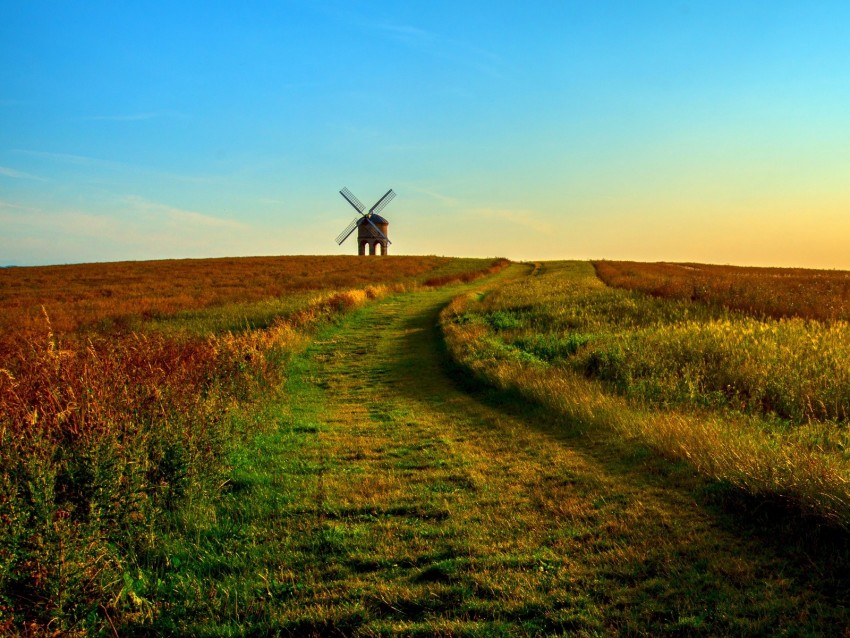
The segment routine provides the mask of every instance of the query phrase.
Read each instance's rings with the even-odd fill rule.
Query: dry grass
[[[0,273],[3,331],[0,340],[0,427],[14,437],[26,432],[59,440],[79,437],[83,431],[93,436],[125,422],[177,415],[185,419],[199,412],[198,401],[213,394],[213,385],[228,396],[249,397],[246,378],[270,379],[268,358],[297,342],[296,331],[372,300],[422,284],[432,286],[460,280],[468,281],[503,268],[507,262],[429,257],[366,259],[354,257],[283,257],[169,262],[145,262],[14,269]],[[307,296],[297,296],[285,315],[274,316],[262,330],[207,332],[201,336],[144,329],[158,321],[138,324],[139,332],[116,329],[114,319],[141,315],[166,315],[209,306],[244,307],[244,302],[275,295],[292,295],[305,288],[314,290]],[[196,321],[197,315],[180,314],[177,319]],[[361,288],[340,289],[361,283]]]
[[[599,278],[609,286],[640,291],[657,297],[707,302],[746,312],[759,318],[769,317],[773,318],[794,317],[819,320],[850,320],[850,272],[833,270],[741,267],[684,263],[647,263],[616,261],[598,261],[593,263]]]
[[[384,283],[413,281],[453,262],[449,257],[387,257],[366,262],[355,256],[283,256],[269,257],[171,260],[0,269],[0,336],[43,333],[43,307],[50,316],[54,331],[61,334],[98,326],[126,327],[135,321],[170,315],[181,311],[281,297],[307,291],[362,287]]]
[[[674,319],[691,321],[703,311],[692,306],[670,306],[670,302],[640,298],[603,287],[586,264],[547,264],[530,280],[498,290],[482,298],[457,299],[444,313],[442,323],[452,355],[475,375],[500,388],[514,390],[568,417],[580,427],[616,432],[619,436],[643,441],[665,456],[687,460],[705,475],[737,486],[747,493],[783,499],[844,526],[850,526],[850,468],[847,463],[845,429],[826,423],[810,423],[789,429],[778,429],[774,420],[727,411],[716,411],[694,405],[690,410],[658,410],[636,391],[637,402],[605,391],[620,389],[604,372],[635,359],[647,365],[635,366],[645,377],[629,376],[628,381],[641,390],[652,381],[654,357],[661,360],[664,350],[636,339],[614,352],[611,331],[627,335],[636,330],[664,330]],[[698,359],[701,341],[692,341],[684,350],[683,361]],[[757,368],[761,352],[750,343],[748,354]],[[806,397],[813,405],[820,398],[816,395]],[[713,321],[707,309],[705,320]],[[541,356],[556,350],[555,356]]]

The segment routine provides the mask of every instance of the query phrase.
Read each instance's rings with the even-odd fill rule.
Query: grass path
[[[227,504],[198,529],[194,548],[174,551],[184,570],[163,584],[173,598],[189,602],[163,617],[161,631],[197,635],[659,635],[836,635],[846,627],[846,616],[830,587],[808,579],[789,556],[744,533],[692,495],[700,488],[683,468],[657,461],[640,449],[625,453],[549,420],[546,414],[515,399],[467,389],[447,366],[435,326],[439,309],[461,290],[491,285],[492,281],[402,296],[371,305],[325,333],[293,364],[285,401],[266,416],[278,420],[281,428],[261,438],[238,459]],[[513,266],[496,278],[524,276],[523,266]]]

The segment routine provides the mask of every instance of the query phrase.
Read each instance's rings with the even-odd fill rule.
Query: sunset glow
[[[600,258],[850,268],[850,129],[845,125],[850,99],[850,5],[845,3],[621,2],[554,2],[502,5],[480,3],[298,2],[242,5],[1,2],[0,15],[0,266],[158,258],[354,252],[353,244],[340,248],[332,241],[353,216],[337,191],[346,185],[363,200],[374,201],[391,186],[399,195],[387,214],[394,253],[508,257],[514,259]]]

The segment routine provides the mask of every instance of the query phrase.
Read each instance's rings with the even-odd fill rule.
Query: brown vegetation
[[[609,286],[639,291],[658,297],[701,301],[743,311],[759,318],[797,317],[820,320],[850,320],[850,271],[779,268],[741,267],[684,263],[645,263],[621,261],[598,261],[594,263],[598,277]]]
[[[110,320],[121,325],[133,317],[146,318],[157,317],[181,311],[239,302],[250,302],[304,291],[358,287],[408,279],[427,274],[452,260],[442,257],[386,257],[366,262],[356,256],[281,256],[236,258],[168,260],[0,269],[0,335],[43,332],[43,308],[50,317],[54,332],[66,333]]]
[[[428,278],[423,281],[423,285],[428,286],[436,287],[459,282],[467,283],[486,275],[498,272],[511,263],[506,259],[497,259],[488,267],[481,270],[458,273],[452,273]]]

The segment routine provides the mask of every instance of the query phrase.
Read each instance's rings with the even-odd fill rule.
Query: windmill
[[[377,213],[383,210],[396,195],[392,189],[388,190],[367,212],[365,206],[345,187],[339,192],[346,200],[360,214],[336,237],[336,242],[340,245],[358,228],[358,255],[376,254],[380,245],[380,255],[387,255],[388,247],[391,243],[387,236],[388,221]]]

